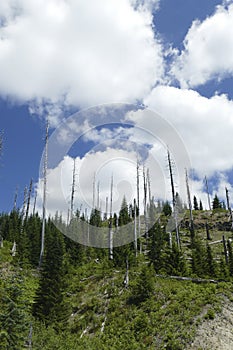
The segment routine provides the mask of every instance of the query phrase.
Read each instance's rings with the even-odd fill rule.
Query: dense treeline
[[[1,330],[0,335],[0,349],[20,349],[24,346],[30,346],[30,324],[34,327],[34,349],[40,348],[36,346],[38,332],[53,332],[59,339],[59,334],[73,334],[71,320],[76,311],[70,300],[75,293],[82,293],[82,287],[80,283],[87,267],[100,264],[101,268],[101,279],[113,275],[118,271],[125,271],[126,265],[138,272],[137,276],[132,278],[127,284],[122,280],[121,290],[127,287],[127,297],[126,304],[139,308],[154,295],[155,274],[168,276],[172,275],[197,277],[228,281],[233,277],[233,258],[231,240],[228,239],[226,245],[227,257],[224,253],[223,247],[216,251],[208,239],[198,232],[192,233],[187,229],[181,233],[181,249],[177,246],[174,233],[166,231],[167,223],[173,213],[170,205],[167,201],[156,207],[152,204],[148,211],[148,220],[156,221],[153,225],[149,225],[149,232],[138,239],[136,253],[134,242],[113,249],[113,260],[109,259],[109,250],[84,246],[72,240],[61,233],[51,219],[46,220],[45,251],[40,269],[38,267],[40,253],[42,220],[38,214],[32,215],[25,219],[19,210],[14,210],[9,214],[1,213],[0,218],[0,230],[3,246],[0,250],[1,258],[0,262],[2,275],[1,288],[2,295],[0,321]],[[117,228],[134,221],[134,209],[132,205],[128,205],[124,197],[119,215],[113,214],[113,227],[117,235]],[[109,220],[106,216],[102,217],[98,209],[93,209],[88,224],[99,227],[109,227]],[[75,229],[75,224],[71,221],[67,227],[63,222],[57,215],[54,220],[65,226],[63,232]],[[216,212],[220,210],[227,216],[227,212],[215,197],[214,203]],[[77,332],[88,331],[88,325],[83,325],[80,318],[79,324],[75,328]],[[79,283],[74,293],[72,285],[73,275],[78,275]],[[105,292],[107,296],[106,309],[115,287]],[[87,219],[77,211],[75,219],[82,222]],[[28,292],[26,304],[22,295],[26,282]],[[91,324],[99,323],[90,319]],[[96,278],[93,273],[89,278]],[[147,322],[142,317],[141,323]],[[92,304],[93,310],[98,306]],[[103,320],[102,328],[106,326]],[[199,211],[204,209],[195,207]],[[229,232],[228,238],[233,234]],[[111,332],[109,327],[106,332]],[[154,220],[157,214],[158,220]],[[137,348],[135,344],[132,349]]]

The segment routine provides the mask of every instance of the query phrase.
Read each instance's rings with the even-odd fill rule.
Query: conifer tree
[[[194,210],[199,210],[198,203],[196,196],[194,196],[193,201],[194,206]]]
[[[170,216],[172,213],[172,208],[168,201],[166,201],[163,206],[163,209],[162,210],[165,216]]]
[[[213,277],[216,276],[216,265],[214,261],[211,248],[209,244],[207,244],[206,253],[207,257],[206,262],[206,272],[209,277]]]
[[[143,266],[135,284],[132,289],[132,301],[136,304],[143,302],[149,298],[153,293],[154,287],[153,271],[150,266],[149,268],[148,266]]]
[[[90,217],[90,225],[97,227],[100,227],[102,222],[102,221],[101,217],[100,212],[99,210],[95,208],[95,209],[92,210]]]
[[[165,234],[161,227],[157,222],[149,231],[149,246],[148,244],[149,251],[148,256],[150,260],[150,263],[153,264],[155,270],[158,274],[159,270],[163,267],[163,252],[165,244]]]
[[[182,250],[179,250],[176,244],[173,244],[171,249],[170,247],[168,251],[166,256],[164,269],[165,269],[167,274],[172,275],[176,275],[185,276],[187,271],[187,268],[184,257],[181,251]]]
[[[196,275],[200,277],[204,277],[205,276],[206,262],[206,254],[205,250],[200,241],[198,238],[195,238],[195,239],[192,244],[192,272]]]
[[[222,205],[216,193],[215,196],[213,200],[212,205],[213,210],[216,209],[221,209],[222,207]]]
[[[67,319],[67,309],[63,299],[64,279],[65,275],[64,262],[64,253],[65,251],[63,235],[59,232],[49,219],[46,230],[45,249],[45,255],[43,261],[39,286],[36,294],[35,303],[33,309],[33,314],[47,325],[54,323],[58,324]]]
[[[133,243],[132,243],[117,247],[114,248],[114,252],[113,257],[114,255],[114,261],[115,265],[120,266],[124,266],[125,264],[126,259],[128,259],[129,263],[131,263],[133,259],[133,248],[134,250]],[[131,229],[125,225],[130,224],[131,220],[128,209],[128,205],[125,196],[124,196],[122,201],[121,208],[119,212],[119,217],[118,224],[121,229],[122,226],[122,230],[124,230],[126,235],[128,234],[128,230],[130,230]]]
[[[21,281],[17,278],[13,277],[9,284],[6,288],[6,292],[2,297],[3,306],[0,312],[0,325],[1,329],[0,334],[0,348],[3,350],[17,350],[23,348],[26,332],[28,325],[26,320],[26,316],[22,302],[20,299],[22,294],[21,285],[20,287]]]
[[[203,210],[203,205],[201,200],[200,199],[199,210]]]
[[[126,198],[124,195],[122,202],[121,207],[119,214],[119,226],[121,226],[125,225],[131,221],[131,219],[129,213],[128,207],[127,203]]]

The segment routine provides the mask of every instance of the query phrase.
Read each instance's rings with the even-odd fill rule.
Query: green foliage
[[[159,221],[150,229],[148,240],[141,236],[144,254],[139,254],[136,260],[133,243],[114,249],[115,261],[108,261],[108,250],[84,247],[61,234],[49,219],[46,226],[45,254],[41,271],[36,270],[40,249],[41,219],[37,216],[31,216],[24,224],[24,231],[30,242],[23,243],[29,264],[19,265],[21,252],[15,257],[11,256],[12,242],[20,237],[22,225],[20,213],[16,212],[0,215],[1,232],[4,237],[4,247],[0,249],[0,348],[5,350],[16,349],[23,349],[27,340],[31,321],[33,327],[32,340],[34,349],[41,350],[98,349],[109,350],[174,349],[190,349],[197,325],[205,319],[213,319],[216,313],[221,311],[221,297],[226,296],[232,301],[232,250],[228,240],[229,264],[224,261],[222,245],[206,245],[205,223],[208,216],[212,239],[221,239],[222,233],[212,229],[216,221],[221,219],[223,213],[217,211],[211,218],[207,212],[195,212],[195,222],[198,227],[195,231],[195,237],[191,243],[187,225],[181,229],[181,251],[174,242],[171,249],[165,227],[169,217],[162,213]],[[205,278],[215,278],[229,282],[198,284],[186,281],[178,281],[170,279],[169,275],[189,276],[193,275]],[[120,229],[131,220],[131,211],[126,213],[126,204],[122,206]],[[129,262],[129,287],[124,289],[125,266],[127,255]],[[96,219],[98,215],[94,214],[96,222],[102,226],[108,224]],[[232,236],[232,232],[223,232],[227,240]],[[155,277],[156,273],[165,275],[165,278]],[[156,214],[154,209],[150,212],[151,218]],[[77,224],[71,222],[70,227]],[[222,258],[220,262],[215,257]],[[207,311],[203,316],[203,309]]]
[[[90,225],[97,227],[100,227],[102,223],[101,215],[99,210],[95,209],[93,209],[91,213],[90,220]]]
[[[199,210],[203,210],[203,205],[201,200],[200,199]]]
[[[206,259],[206,252],[203,246],[198,238],[195,238],[192,245],[192,270],[193,274],[198,276],[201,277],[205,277]]]
[[[216,193],[215,196],[213,200],[212,205],[213,210],[217,209],[221,209],[222,207],[222,205]]]
[[[39,286],[38,290],[37,290],[33,313],[38,319],[43,320],[46,324],[66,322],[67,317],[67,309],[63,299],[64,279],[65,272],[64,265],[64,254],[65,250],[64,239],[61,233],[56,228],[51,221],[49,221],[47,227],[45,243],[45,256],[43,262]]]
[[[122,201],[121,208],[119,212],[119,226],[121,226],[125,225],[131,221],[130,214],[129,216],[129,211],[127,203],[125,196],[124,196]]]
[[[1,328],[0,335],[0,348],[4,350],[17,350],[23,346],[25,338],[25,332],[28,326],[26,317],[25,308],[21,300],[22,292],[21,288],[22,282],[18,279],[14,277],[8,283],[3,293],[2,297],[2,301],[0,317],[0,324]]]
[[[172,210],[171,206],[168,201],[166,201],[163,206],[163,209],[162,210],[165,216],[170,216],[172,214]]]
[[[139,275],[135,282],[135,283],[132,287],[132,294],[130,298],[130,301],[132,301],[137,304],[143,302],[149,298],[153,294],[154,286],[154,280],[153,276],[154,272],[151,268],[147,266],[143,266]]]
[[[172,245],[172,249],[169,248],[167,251],[166,257],[164,263],[164,269],[168,275],[186,276],[187,272],[187,268],[183,253],[181,251],[177,246],[178,245],[174,244]]]
[[[206,319],[213,320],[215,317],[215,311],[212,309],[208,309],[208,310],[204,317]]]
[[[163,266],[163,259],[165,243],[165,233],[164,231],[158,223],[156,223],[149,231],[149,251],[148,256],[150,260],[150,261],[153,265],[156,272],[158,273]]]
[[[193,201],[194,206],[194,210],[199,210],[199,208],[196,196],[194,196]]]

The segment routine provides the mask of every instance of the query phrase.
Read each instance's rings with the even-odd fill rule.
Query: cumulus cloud
[[[205,83],[212,78],[223,79],[224,77],[233,75],[233,5],[231,1],[217,7],[215,12],[212,16],[208,17],[202,22],[195,19],[184,40],[184,49],[172,64],[171,72],[179,81],[182,87],[194,87]]]
[[[223,173],[233,168],[232,148],[233,146],[232,136],[233,132],[233,101],[229,100],[226,95],[217,95],[210,98],[203,97],[196,91],[166,86],[159,86],[154,89],[145,101],[146,105],[160,114],[164,118],[169,121],[181,136],[190,158],[192,166],[199,177],[203,178],[204,175],[211,176],[217,173]]]
[[[105,102],[125,101],[130,102],[143,98],[150,90],[153,85],[161,81],[164,72],[163,49],[152,28],[152,17],[148,5],[159,1],[139,1],[143,6],[134,7],[130,0],[104,0],[100,2],[93,0],[86,1],[66,0],[40,0],[36,1],[20,0],[3,0],[0,5],[0,77],[0,95],[13,97],[22,102],[30,102],[32,112],[47,112],[52,114],[52,110],[36,109],[35,106],[45,104],[62,106],[69,105],[82,107]],[[60,111],[55,110],[55,114]]]
[[[113,175],[113,210],[117,212],[120,208],[124,194],[128,201],[132,201],[136,194],[136,178],[135,174],[136,164],[136,153],[123,150],[108,148],[104,152],[100,151],[93,153],[87,153],[83,158],[75,157],[76,169],[75,202],[75,209],[82,207],[82,212],[87,208],[89,215],[93,202],[93,187],[94,175],[96,179],[95,182],[96,186],[95,195],[95,204],[97,207],[97,188],[99,183],[100,194],[99,204],[103,213],[105,212],[106,204],[106,197],[108,197],[110,203],[110,190],[111,178]],[[47,213],[54,216],[57,211],[62,212],[64,217],[66,217],[70,205],[72,182],[73,164],[73,158],[67,155],[63,159],[57,166],[48,170],[47,185],[48,189],[47,194]],[[37,185],[38,198],[37,205],[37,209],[41,211],[43,194],[43,182],[41,178]]]

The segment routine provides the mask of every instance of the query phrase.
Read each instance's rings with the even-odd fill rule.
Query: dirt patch
[[[204,320],[199,327],[194,341],[190,347],[186,350],[232,350],[233,348],[233,303],[228,300],[224,302],[223,307],[221,313],[217,314],[213,320]]]

